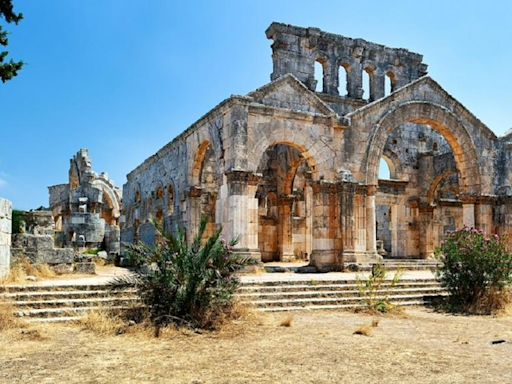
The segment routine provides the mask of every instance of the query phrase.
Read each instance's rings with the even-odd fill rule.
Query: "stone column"
[[[351,262],[356,262],[357,258],[355,254],[355,238],[356,224],[354,203],[356,188],[357,187],[355,183],[347,182],[343,182],[340,187],[340,228],[342,239],[342,244],[341,242],[343,261],[344,263]]]
[[[368,186],[368,190],[366,198],[366,250],[369,255],[377,255],[376,242],[376,207],[375,200],[376,186]]]
[[[475,204],[473,203],[463,203],[463,225],[467,227],[475,227]]]
[[[372,84],[370,99],[371,101],[379,99],[385,96],[385,76],[378,71],[375,71],[371,78],[371,86]]]
[[[351,71],[347,74],[348,90],[348,97],[362,99],[363,95],[362,80],[362,66],[358,61],[354,61],[351,65]]]
[[[486,233],[489,234],[493,233],[493,214],[492,205],[490,201],[482,201],[475,205],[475,223],[476,227],[482,230]]]
[[[294,196],[279,196],[277,203],[278,205],[278,239],[279,255],[280,261],[288,262],[295,260],[292,238],[292,208],[294,200]]]
[[[187,241],[191,243],[196,236],[198,232],[201,219],[201,199],[202,189],[197,186],[191,186],[188,192],[187,199]]]
[[[8,274],[10,269],[11,249],[12,216],[12,206],[11,202],[5,199],[0,198],[0,279]]]
[[[434,207],[428,204],[421,204],[419,208],[419,233],[420,257],[425,259],[430,257],[434,254],[433,221],[434,220],[433,215]]]
[[[330,60],[324,67],[325,72],[324,77],[324,87],[323,92],[333,95],[339,95],[338,88],[338,74],[339,68],[337,64],[336,60]]]
[[[339,260],[341,248],[337,249],[336,243],[341,241],[339,231],[339,206],[336,188],[336,184],[322,181],[312,182],[313,194],[313,233],[312,252],[310,260],[310,264],[316,267],[320,270],[333,270],[340,267]]]
[[[234,238],[238,238],[238,242],[234,248],[238,253],[250,256],[261,261],[261,255],[258,246],[258,201],[255,195],[260,176],[250,172],[237,170],[226,173],[226,178],[228,190],[226,203],[227,211],[227,221],[224,227],[224,235],[228,241]]]

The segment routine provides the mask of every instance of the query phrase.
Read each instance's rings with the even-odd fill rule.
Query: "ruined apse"
[[[70,161],[69,182],[65,184],[54,185],[49,187],[49,204],[55,224],[56,243],[65,247],[100,249],[107,251],[111,255],[119,255],[120,243],[120,230],[119,223],[121,203],[121,190],[113,184],[106,173],[97,174],[93,171],[91,161],[87,149],[81,149]]]
[[[309,28],[273,23],[265,33],[271,41],[273,70],[268,83],[244,96],[233,96],[223,101],[128,174],[123,191],[124,219],[121,237],[124,245],[139,241],[150,243],[155,239],[155,219],[167,232],[183,227],[189,240],[195,236],[201,217],[208,219],[207,234],[221,227],[226,238],[238,238],[237,251],[264,262],[302,260],[321,270],[339,269],[345,264],[375,262],[382,257],[403,258],[428,258],[451,230],[467,225],[479,227],[490,233],[508,235],[512,227],[512,160],[510,135],[499,138],[483,123],[428,75],[422,55],[402,48],[392,48],[360,39],[354,39]],[[386,178],[382,177],[381,166],[389,168]]]

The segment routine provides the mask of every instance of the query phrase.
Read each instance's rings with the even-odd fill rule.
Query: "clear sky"
[[[48,204],[47,186],[66,182],[70,158],[82,147],[88,147],[96,172],[106,171],[119,186],[126,181],[126,174],[218,103],[232,94],[245,94],[268,82],[272,70],[270,42],[263,33],[272,21],[316,27],[329,32],[366,39],[393,47],[401,47],[423,54],[432,77],[500,136],[512,125],[512,77],[510,73],[512,58],[512,2],[508,1],[324,1],[279,1],[67,0],[14,0],[15,9],[24,13],[25,18],[19,26],[7,26],[11,33],[9,50],[13,58],[24,60],[27,64],[18,77],[0,87],[0,196],[13,200],[15,208],[28,209]]]

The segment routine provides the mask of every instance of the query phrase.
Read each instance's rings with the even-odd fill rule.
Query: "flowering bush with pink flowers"
[[[472,313],[488,314],[500,309],[507,303],[510,296],[509,289],[512,279],[512,256],[506,249],[505,245],[497,235],[487,235],[479,229],[465,227],[450,234],[445,242],[435,251],[442,263],[438,270],[438,276],[443,284],[449,291],[449,306],[454,310]]]

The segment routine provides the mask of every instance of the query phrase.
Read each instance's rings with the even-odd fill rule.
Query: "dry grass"
[[[359,335],[370,336],[373,334],[374,328],[378,328],[380,321],[377,319],[373,319],[370,325],[367,325],[361,326],[355,330],[353,334]]]
[[[10,303],[0,303],[0,332],[5,330],[10,329],[22,328],[26,326],[26,323],[16,316],[14,308]]]
[[[291,327],[294,319],[294,315],[292,314],[288,314],[281,320],[280,325],[280,326],[287,327]]]
[[[230,323],[228,329],[200,334],[184,329],[166,328],[159,339],[136,332],[119,335],[107,335],[86,331],[76,326],[52,325],[42,329],[45,340],[33,340],[17,331],[0,332],[0,345],[9,347],[0,349],[1,382],[13,384],[30,382],[39,383],[135,383],[187,383],[230,384],[249,383],[268,384],[272,383],[289,384],[365,383],[472,383],[483,382],[487,384],[512,382],[511,360],[512,350],[512,317],[455,316],[418,309],[411,309],[408,318],[378,317],[379,323],[371,338],[353,335],[353,330],[362,324],[370,324],[374,318],[363,314],[332,312],[315,313],[299,312],[295,314],[292,328],[279,327],[283,314],[260,315],[261,321],[255,323],[241,319]],[[491,341],[504,339],[508,342],[493,345]]]
[[[28,276],[33,276],[38,279],[50,279],[56,277],[57,275],[54,270],[53,270],[46,264],[33,265],[28,258],[22,258],[15,263],[12,267],[8,276],[0,281],[1,284],[14,284],[25,283]]]
[[[106,310],[99,309],[97,310],[89,311],[85,316],[78,321],[78,324],[85,330],[91,331],[98,334],[105,335],[116,335],[126,332],[127,323],[117,315]]]

